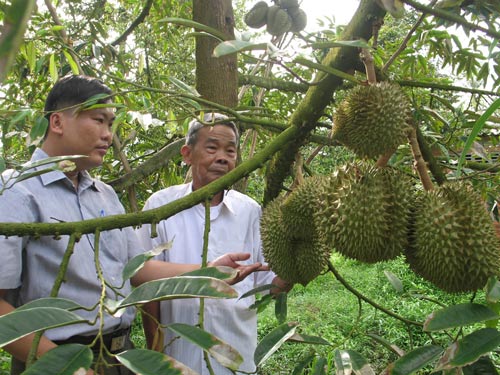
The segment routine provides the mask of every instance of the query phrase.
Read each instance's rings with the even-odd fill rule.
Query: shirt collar
[[[223,199],[221,203],[221,204],[228,209],[230,213],[235,214],[235,210],[234,207],[235,203],[233,199],[232,200],[231,191],[229,190],[224,190],[223,195]],[[186,188],[186,192],[185,196],[193,192],[192,187],[192,182],[189,182],[187,190]]]
[[[41,180],[43,185],[46,186],[53,183],[57,181],[69,179],[62,171],[56,170],[54,171],[48,172],[40,175]],[[98,187],[96,185],[94,180],[87,171],[81,171],[80,174],[80,180],[79,185],[81,190],[91,187],[96,190],[99,191]],[[37,148],[33,154],[30,161],[33,162],[39,161],[49,157],[41,148]],[[35,167],[34,170],[42,170],[50,165],[42,165],[44,166]]]

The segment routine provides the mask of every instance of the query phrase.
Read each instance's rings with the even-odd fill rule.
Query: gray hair
[[[236,138],[236,143],[240,142],[239,141],[239,132],[237,127],[234,122],[229,120],[227,116],[222,114],[213,112],[204,113],[202,121],[201,121],[196,118],[192,120],[189,124],[188,132],[186,136],[186,145],[195,145],[197,141],[198,130],[199,130],[205,126],[217,125],[218,124],[227,126],[231,128],[235,134]]]

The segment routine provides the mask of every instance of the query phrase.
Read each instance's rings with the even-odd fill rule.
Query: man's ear
[[[183,160],[186,164],[191,165],[191,146],[187,145],[183,145],[180,150],[182,157],[183,155]]]
[[[49,127],[51,132],[57,134],[61,135],[63,132],[63,121],[64,121],[63,117],[63,113],[59,112],[55,112],[50,115],[49,120]]]

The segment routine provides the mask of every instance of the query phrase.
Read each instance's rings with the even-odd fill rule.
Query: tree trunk
[[[212,56],[214,49],[220,41],[213,37],[205,36],[196,36],[196,87],[201,96],[206,99],[229,107],[235,107],[238,103],[237,94],[238,86],[237,55],[235,54],[218,58]],[[222,32],[227,35],[228,40],[234,39],[234,15],[231,0],[193,0],[193,20],[202,24],[209,26]]]

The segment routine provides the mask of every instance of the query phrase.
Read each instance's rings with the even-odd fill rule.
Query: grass
[[[259,368],[259,374],[266,375],[291,374],[300,359],[312,354],[324,358],[331,364],[335,349],[348,349],[356,351],[369,361],[376,373],[380,373],[391,362],[397,359],[397,355],[368,335],[380,336],[407,352],[415,347],[430,343],[430,338],[418,327],[408,325],[374,308],[365,302],[361,302],[338,281],[330,271],[317,278],[306,286],[296,285],[288,297],[288,321],[298,322],[298,332],[321,337],[329,342],[331,346],[286,343]],[[426,316],[440,307],[435,301],[447,305],[470,301],[471,294],[451,295],[440,291],[414,274],[402,259],[371,265],[360,263],[336,255],[331,259],[334,266],[347,282],[368,298],[407,319],[423,322]],[[274,314],[274,308],[272,304],[259,314],[258,334],[260,340],[278,324]],[[133,325],[132,338],[137,347],[144,347],[144,340],[139,316]],[[396,291],[383,272],[390,271],[403,282],[403,293]],[[9,375],[9,356],[0,349],[0,375]],[[450,341],[446,336],[444,343]],[[426,298],[417,297],[417,294]]]
[[[380,373],[389,363],[398,359],[397,355],[372,338],[368,334],[380,336],[407,352],[415,347],[430,343],[430,338],[422,332],[422,328],[409,325],[389,316],[366,303],[361,302],[338,281],[329,271],[316,279],[305,287],[298,285],[289,293],[288,304],[288,321],[298,321],[300,333],[322,337],[329,342],[331,346],[286,343],[261,367],[260,375],[291,374],[298,361],[312,353],[332,361],[334,349],[355,350],[370,362],[376,373]],[[335,256],[332,260],[335,267],[347,282],[368,298],[407,319],[423,322],[427,315],[441,307],[428,299],[450,304],[470,301],[470,295],[451,295],[438,291],[430,284],[417,277],[401,259],[373,265],[369,265]],[[267,308],[260,316],[259,331],[260,340],[277,325],[272,308]],[[386,269],[402,280],[404,289],[402,293],[397,292],[383,273]],[[415,297],[416,293],[427,297],[426,299]]]

